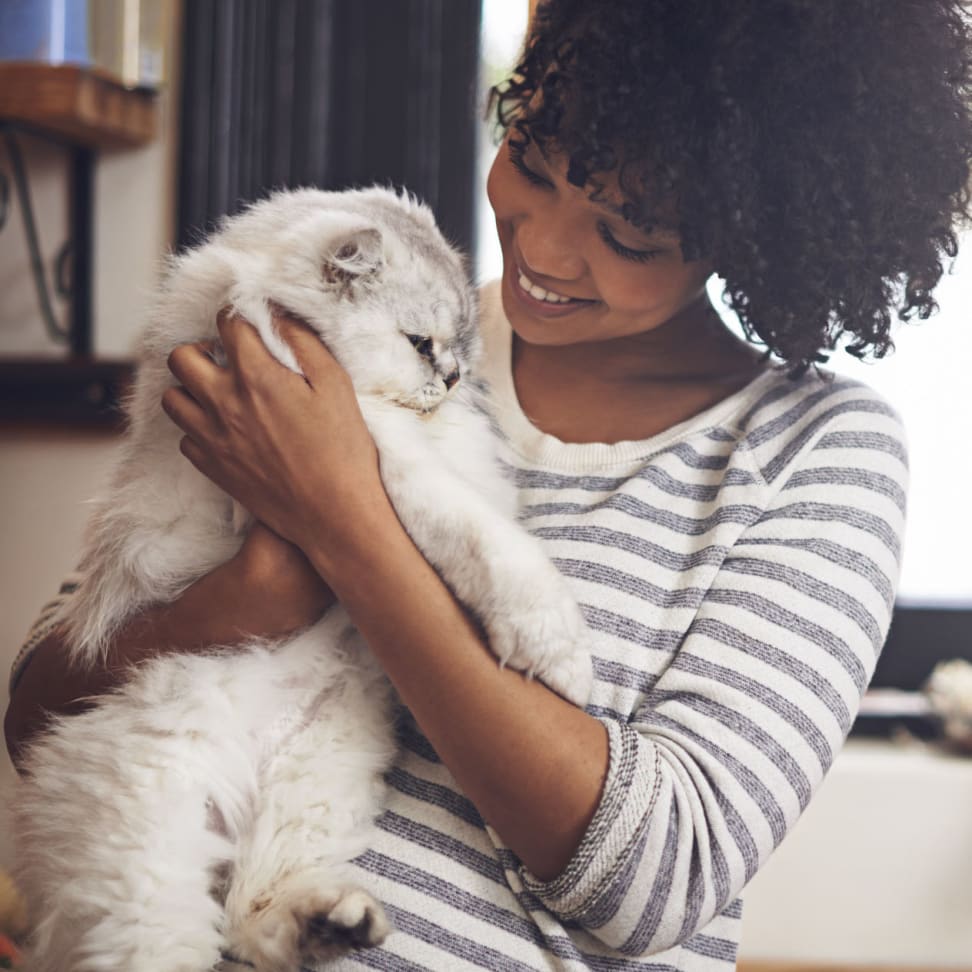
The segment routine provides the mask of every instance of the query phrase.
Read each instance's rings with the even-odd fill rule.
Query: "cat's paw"
[[[302,923],[303,929],[300,942],[301,956],[304,961],[323,958],[334,954],[335,947],[342,951],[353,948],[368,948],[378,946],[385,940],[391,929],[381,905],[366,891],[352,886],[342,889],[335,902],[322,902],[326,907],[308,908],[305,912]]]
[[[583,709],[588,704],[593,684],[593,667],[588,645],[589,633],[579,609],[573,601],[563,601],[558,605],[537,604],[527,611],[506,610],[485,622],[491,647],[502,663],[538,679],[568,701]]]
[[[594,677],[591,657],[585,643],[576,644],[554,656],[544,668],[536,672],[535,676],[556,693],[579,708],[585,708],[589,702],[593,686]]]
[[[334,958],[352,949],[375,947],[384,941],[391,929],[382,907],[370,894],[356,886],[344,885],[295,896],[284,896],[272,902],[257,904],[241,928],[232,937],[230,953],[235,957],[249,963],[260,972],[291,972],[300,966]]]

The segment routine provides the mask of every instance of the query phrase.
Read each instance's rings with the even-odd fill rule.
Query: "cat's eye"
[[[405,336],[415,348],[419,354],[425,357],[430,357],[433,349],[433,343],[431,338],[423,336],[411,334],[406,334]]]

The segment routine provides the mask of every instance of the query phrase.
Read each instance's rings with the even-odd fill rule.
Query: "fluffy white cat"
[[[166,655],[142,664],[124,686],[81,715],[58,719],[30,750],[14,804],[19,877],[37,922],[26,962],[32,972],[208,972],[226,951],[265,972],[287,972],[331,956],[344,947],[378,945],[389,930],[379,902],[347,880],[345,863],[366,849],[395,747],[389,684],[338,604],[316,624],[282,643],[250,643],[235,651]],[[349,373],[380,454],[383,483],[407,531],[458,597],[477,615],[500,662],[530,673],[576,704],[585,705],[592,680],[584,622],[562,579],[532,538],[515,523],[514,490],[495,462],[488,420],[470,376],[478,349],[474,303],[460,259],[440,235],[428,209],[409,198],[377,188],[341,193],[306,190],[277,194],[227,221],[207,243],[172,260],[145,338],[123,455],[92,519],[82,566],[85,580],[62,614],[75,665],[94,664],[120,625],[143,605],[168,601],[240,548],[249,517],[178,453],[180,433],[159,408],[162,391],[173,383],[165,357],[178,344],[214,338],[216,313],[227,304],[250,321],[278,360],[297,371],[292,354],[273,329],[270,306],[276,304],[309,323]]]

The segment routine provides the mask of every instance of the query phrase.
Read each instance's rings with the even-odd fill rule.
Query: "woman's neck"
[[[660,327],[649,331],[603,341],[560,346],[526,344],[513,334],[512,361],[513,378],[521,408],[535,426],[567,442],[610,442],[651,437],[715,404],[746,385],[761,370],[762,354],[730,331],[707,301],[699,302]]]

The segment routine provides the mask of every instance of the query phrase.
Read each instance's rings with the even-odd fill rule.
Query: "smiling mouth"
[[[572,297],[548,290],[531,280],[517,264],[516,268],[517,282],[522,291],[527,294],[535,300],[557,307],[569,304],[591,303],[592,301]]]

